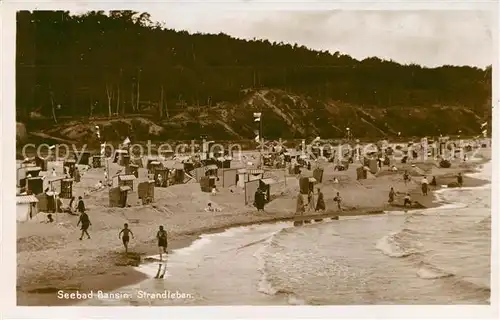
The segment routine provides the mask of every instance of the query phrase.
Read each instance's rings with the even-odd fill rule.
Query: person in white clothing
[[[429,183],[426,177],[424,176],[421,182],[422,193],[425,197],[428,193],[428,187]]]

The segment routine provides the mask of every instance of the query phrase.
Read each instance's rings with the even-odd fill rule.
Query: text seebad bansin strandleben
[[[58,290],[57,295],[58,299],[65,300],[82,300],[89,299],[124,300],[133,298],[138,299],[155,300],[153,299],[174,300],[191,299],[193,295],[179,291],[171,291],[167,290],[155,292],[149,292],[141,290],[133,292],[107,292],[99,290],[95,291],[94,290],[82,292],[78,291],[72,292],[66,292],[63,290]]]

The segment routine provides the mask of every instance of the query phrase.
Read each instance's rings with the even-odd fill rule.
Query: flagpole
[[[262,112],[261,110],[259,125],[259,130],[260,146],[260,164],[261,170],[263,167],[263,145],[262,128]]]

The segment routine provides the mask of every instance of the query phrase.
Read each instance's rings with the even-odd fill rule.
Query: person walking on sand
[[[429,184],[427,178],[424,176],[421,182],[421,184],[422,194],[425,196],[429,195],[428,194],[428,186]]]
[[[317,189],[318,193],[318,197],[316,206],[315,211],[325,211],[326,209],[324,198],[324,196],[320,189],[320,188]]]
[[[79,222],[78,220],[77,226],[81,224],[81,236],[78,240],[82,240],[85,233],[87,236],[89,240],[90,238],[90,236],[88,232],[88,228],[92,225],[88,216],[85,212],[82,212],[79,218]]]
[[[85,206],[84,202],[81,196],[79,196],[78,205],[77,203],[77,208],[78,212],[83,213],[84,213],[86,209]]]
[[[457,178],[457,182],[459,187],[462,187],[463,185],[463,177],[461,173],[458,173]]]
[[[128,244],[130,240],[129,235],[131,235],[133,239],[134,237],[133,232],[129,229],[128,228],[128,224],[126,223],[125,222],[124,227],[120,232],[119,235],[119,239],[120,237],[122,241],[125,249],[125,253],[129,252],[128,251]],[[123,237],[122,235],[123,233]]]
[[[160,253],[160,261],[162,261],[162,253],[165,253],[166,256],[167,252],[167,247],[168,243],[167,238],[167,233],[162,225],[159,226],[159,230],[157,233],[156,237],[158,241],[158,245]]]
[[[389,193],[389,201],[388,199],[389,204],[391,204],[395,201],[394,200],[396,194],[392,186]]]
[[[410,181],[410,177],[407,170],[405,170],[403,176],[404,181],[405,185]]]
[[[342,211],[341,202],[342,204],[342,199],[339,192],[337,192],[337,194],[333,200],[337,203],[337,207],[339,211]]]

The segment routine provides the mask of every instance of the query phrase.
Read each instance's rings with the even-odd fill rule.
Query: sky
[[[431,67],[447,64],[477,66],[482,68],[493,63],[493,18],[488,12],[482,11],[309,11],[257,11],[227,10],[213,14],[201,11],[182,12],[162,10],[154,12],[148,11],[154,21],[164,22],[167,28],[192,32],[215,33],[223,32],[235,37],[249,39],[255,38],[287,43],[296,43],[315,49],[348,54],[357,59],[361,59],[372,56],[394,60],[400,63],[415,63]]]

